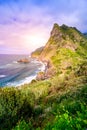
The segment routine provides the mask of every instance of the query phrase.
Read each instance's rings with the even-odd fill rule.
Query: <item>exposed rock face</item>
[[[45,58],[48,59],[54,55],[56,55],[56,51],[61,48],[67,48],[71,50],[72,51],[74,51],[79,48],[77,47],[79,46],[81,41],[85,42],[85,40],[82,34],[77,29],[73,27],[69,27],[65,25],[59,26],[58,24],[54,24],[53,28],[51,32],[50,37],[40,56],[40,60],[41,59]]]
[[[45,67],[45,71],[43,72],[39,72],[37,75],[36,80],[44,80],[50,78],[55,75],[56,71],[54,67],[51,65],[50,61],[44,61],[48,63],[47,64]]]
[[[63,73],[70,73],[72,71],[74,72],[78,70],[78,68],[81,68],[78,72],[81,76],[82,73],[81,69],[85,68],[87,67],[87,64],[86,67],[81,67],[81,65],[82,63],[87,61],[87,38],[78,30],[74,27],[69,27],[63,24],[62,26],[57,25],[59,24],[54,24],[53,28],[50,34],[50,37],[44,48],[42,50],[37,57],[40,60],[45,61],[49,61],[50,64],[51,62],[51,67],[49,67],[45,73],[46,74],[39,74],[38,76],[39,78],[37,79],[43,79],[51,77],[55,71],[51,70],[53,69],[52,67],[56,68],[57,74]],[[84,71],[84,74],[86,74],[86,71]],[[34,55],[34,52],[33,53]],[[81,74],[80,73],[81,71]]]
[[[45,72],[39,72],[37,75],[36,80],[40,81],[38,80],[44,80],[50,78],[56,74],[54,73],[56,73],[54,68],[52,67],[46,70],[48,71]]]
[[[44,80],[45,78],[45,73],[43,72],[39,72],[37,75],[36,80],[40,81],[38,80]]]
[[[26,58],[22,59],[21,59],[16,62],[23,63],[29,63],[30,61]]]
[[[55,23],[51,32],[50,35],[52,37],[56,35],[59,36],[60,35],[61,36],[62,35],[60,29],[59,25]]]

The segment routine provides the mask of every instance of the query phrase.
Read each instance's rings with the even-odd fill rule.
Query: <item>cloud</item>
[[[12,9],[7,5],[4,7],[1,4],[2,8],[1,7],[0,10],[2,11],[3,13],[3,15],[0,15],[1,18],[0,23],[1,23],[0,26],[1,30],[0,31],[0,39],[2,39],[4,43],[4,48],[9,47],[9,50],[15,48],[19,49],[19,53],[20,53],[20,49],[23,49],[24,47],[25,53],[29,53],[37,47],[41,46],[46,43],[46,42],[48,35],[48,28],[46,31],[45,27],[48,21],[51,19],[50,16],[46,16],[43,20],[43,18],[45,11],[41,10],[41,9],[34,6],[32,8],[33,12],[26,11],[22,9],[21,13],[20,11],[20,7],[18,10],[17,6],[13,5]],[[1,10],[3,10],[3,8],[7,8],[5,9],[7,10],[3,11]],[[11,13],[10,14],[8,10],[10,10]],[[39,20],[38,18],[39,15]],[[1,51],[1,47],[0,49]],[[15,12],[17,13],[14,13]],[[14,51],[13,52],[14,54]]]
[[[87,17],[86,19],[87,11],[87,1],[85,0],[43,0],[45,1],[37,0],[8,0],[0,0],[0,54],[3,49],[8,50],[8,53],[12,53],[11,49],[12,51],[13,49],[13,54],[17,49],[17,53],[30,53],[32,51],[36,48],[41,46],[45,45],[49,37],[51,29],[54,23],[56,22],[60,24],[66,24],[70,26],[75,26],[79,29],[84,32],[87,31]],[[25,49],[24,50],[24,51],[21,50]]]

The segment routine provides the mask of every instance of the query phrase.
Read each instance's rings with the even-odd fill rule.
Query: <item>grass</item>
[[[28,125],[28,129],[37,130],[41,129],[42,130],[53,130],[62,129],[60,130],[69,129],[75,129],[79,130],[82,129],[86,129],[87,123],[87,89],[87,85],[83,85],[85,86],[80,86],[72,88],[72,92],[71,90],[67,91],[63,90],[61,94],[59,94],[60,92],[57,94],[57,90],[55,93],[54,91],[54,95],[50,94],[43,96],[39,97],[37,102],[35,104],[34,114],[33,119],[27,122],[25,120],[21,120],[17,126],[16,126],[14,130],[18,129],[21,130],[21,128],[24,124],[25,129]],[[62,90],[58,90],[60,91]],[[37,108],[36,106],[37,104]]]

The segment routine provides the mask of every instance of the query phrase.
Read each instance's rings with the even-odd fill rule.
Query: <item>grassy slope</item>
[[[87,47],[87,42],[86,40],[80,32],[75,28],[70,28],[64,25],[60,27],[56,24],[55,24],[53,29],[51,33],[51,36],[40,56],[40,59],[42,59],[45,57],[47,61],[49,59],[52,64],[55,68],[56,72],[55,76],[50,79],[49,79],[42,81],[36,81],[28,85],[27,84],[21,87],[21,89],[15,88],[8,88],[0,89],[0,122],[1,130],[9,130],[13,128],[15,130],[36,130],[34,129],[41,130],[65,130],[63,129],[73,130],[77,129],[78,130],[83,130],[87,128],[87,51],[86,53]]]
[[[45,47],[41,47],[37,49],[33,52],[32,52],[31,56],[36,58],[40,55],[44,48]]]

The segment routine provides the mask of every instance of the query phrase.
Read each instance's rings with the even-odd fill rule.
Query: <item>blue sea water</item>
[[[38,72],[40,71],[44,71],[45,67],[43,63],[40,62],[35,59],[33,59],[26,55],[6,55],[0,54],[0,87],[9,86],[18,86],[28,83],[30,83],[32,79],[35,79]],[[18,63],[17,61],[23,58],[27,58],[31,61],[30,62],[25,64],[26,63]]]

